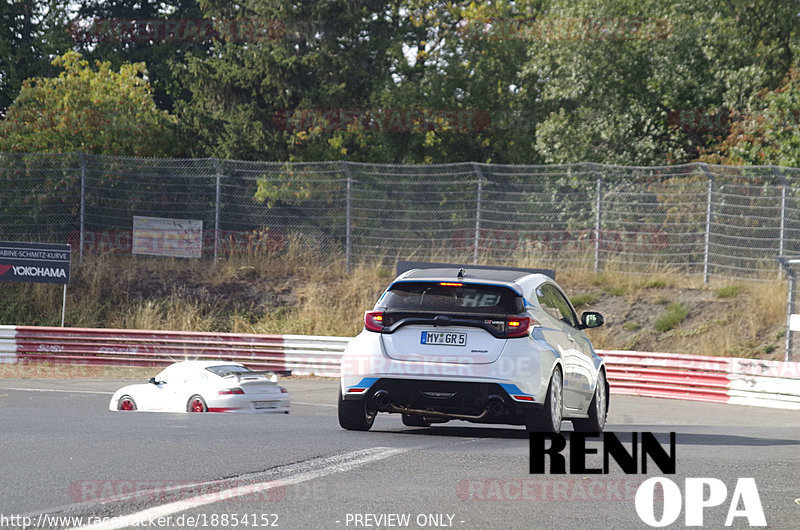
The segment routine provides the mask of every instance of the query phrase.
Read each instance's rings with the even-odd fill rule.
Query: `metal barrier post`
[[[796,283],[796,277],[793,271],[790,268],[788,273],[789,277],[788,293],[787,308],[787,324],[785,348],[785,361],[788,362],[793,358],[792,351],[793,346],[792,333],[789,323],[794,310],[794,302]]]
[[[778,255],[783,257],[784,253],[785,243],[786,203],[787,181],[785,176],[776,166],[772,166],[772,170],[774,174],[780,177],[782,186],[781,189],[780,223],[779,234],[779,244]],[[779,266],[779,279],[782,278],[783,269]]]
[[[348,162],[342,161],[341,164],[346,177],[346,223],[345,246],[345,253],[346,269],[348,273],[351,271],[351,262],[352,258],[351,253],[351,233],[352,215],[351,211],[352,205],[352,176],[350,167]]]
[[[80,218],[79,241],[80,248],[79,249],[79,262],[83,261],[84,245],[85,219],[85,187],[86,165],[86,160],[83,151],[77,152],[80,165]],[[62,316],[62,328],[63,326],[63,314]]]
[[[712,214],[712,201],[713,183],[714,181],[713,176],[705,164],[700,164],[700,167],[708,179],[707,196],[707,202],[705,228],[704,253],[703,276],[703,280],[705,284],[709,284],[709,267],[710,245],[711,222]]]
[[[788,291],[787,298],[786,321],[785,360],[787,362],[791,361],[792,357],[793,341],[791,326],[792,316],[794,308],[796,281],[796,272],[792,269],[792,265],[800,264],[800,259],[788,259],[782,256],[777,256],[777,259],[782,269],[785,270],[788,276]]]
[[[477,178],[476,216],[473,255],[473,264],[478,264],[480,240],[481,220],[482,195],[483,191],[483,182],[484,178],[480,167],[477,163],[473,163],[473,168],[476,174]]]
[[[214,246],[214,262],[216,263],[218,259],[219,244],[220,224],[221,193],[221,171],[219,159],[213,157],[213,162],[215,167],[216,185],[215,210]]]
[[[596,171],[596,199],[595,232],[595,240],[594,245],[595,249],[594,264],[594,271],[598,273],[600,266],[600,248],[601,228],[602,212],[601,208],[602,202],[602,174]]]

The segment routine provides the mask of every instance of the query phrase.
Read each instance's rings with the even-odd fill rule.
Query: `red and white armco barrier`
[[[313,374],[324,376],[338,376],[341,354],[350,338],[303,336],[159,331],[13,326],[0,326],[0,363],[22,363],[42,361],[64,364],[119,366],[164,366],[177,361],[196,359],[220,359],[244,363],[255,368],[291,372],[298,375]]]
[[[612,393],[678,399],[736,404],[800,410],[800,363],[772,361],[753,359],[641,352],[597,350],[606,362]]]
[[[137,366],[162,366],[180,360],[212,358],[241,362],[254,367],[283,371],[288,370],[297,375],[338,376],[342,353],[350,339],[345,337],[328,337],[293,335],[274,335],[97,329],[0,326],[0,363],[47,361],[62,364],[83,364]],[[765,360],[674,354],[597,350],[606,362],[612,393],[665,398],[736,404],[800,410],[800,364]]]

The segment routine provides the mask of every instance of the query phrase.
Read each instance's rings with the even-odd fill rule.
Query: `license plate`
[[[467,334],[465,333],[442,332],[434,331],[423,331],[421,334],[421,344],[432,345],[462,346],[466,346],[467,338]]]
[[[278,402],[274,401],[256,401],[258,402],[254,402],[254,408],[257,409],[270,409],[277,408],[278,406]]]

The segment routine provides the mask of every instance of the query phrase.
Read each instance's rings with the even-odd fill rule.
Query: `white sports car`
[[[223,361],[184,361],[170,365],[147,383],[126,386],[114,393],[109,405],[109,410],[116,411],[223,412],[247,412],[252,413],[275,412],[290,413],[290,400],[287,390],[277,384],[278,378],[274,373],[253,371],[238,363]]]
[[[551,276],[527,269],[399,263],[398,276],[379,299],[374,309],[365,313],[365,330],[350,342],[343,355],[338,404],[339,423],[345,430],[370,430],[377,412],[400,413],[405,425],[423,427],[456,419],[477,423],[525,425],[529,431],[559,432],[562,420],[570,420],[577,431],[599,432],[605,427],[609,390],[603,360],[597,355],[583,330],[603,325],[602,314],[586,311],[579,320],[572,305]]]

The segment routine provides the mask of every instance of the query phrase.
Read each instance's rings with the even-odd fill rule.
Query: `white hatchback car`
[[[370,430],[377,412],[400,413],[405,425],[421,427],[456,419],[477,423],[525,425],[529,431],[559,432],[563,420],[570,420],[577,431],[598,432],[605,428],[609,391],[603,360],[597,355],[583,330],[603,325],[602,314],[586,311],[579,320],[571,303],[551,276],[527,269],[469,266],[443,267],[438,264],[399,263],[397,277],[379,299],[374,309],[365,313],[365,329],[349,343],[344,354],[338,404],[339,423],[345,430]]]
[[[120,411],[219,412],[244,412],[253,413],[276,412],[290,413],[290,399],[287,390],[277,384],[278,378],[275,373],[252,371],[241,364],[227,361],[185,361],[172,364],[146,383],[130,385],[121,388],[112,396],[109,406],[109,410]]]

